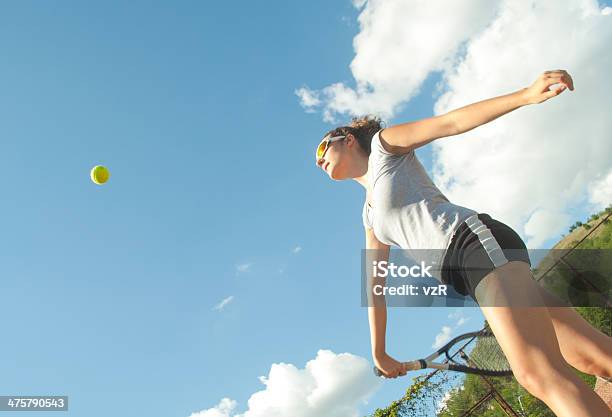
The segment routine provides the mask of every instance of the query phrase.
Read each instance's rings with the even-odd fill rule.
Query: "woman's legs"
[[[543,301],[527,263],[516,261],[511,261],[495,269],[484,278],[476,288],[476,297],[491,328],[508,359],[517,381],[531,393],[545,402],[556,415],[562,417],[597,417],[612,416],[612,413],[600,397],[570,368],[562,355],[552,318],[548,308],[530,307],[526,305],[543,306]],[[526,307],[488,307],[496,305],[514,305],[524,305]]]
[[[600,376],[606,378],[612,377],[612,338],[592,326],[571,307],[548,307],[548,312],[551,317],[561,352],[566,361],[575,368],[588,374]],[[538,286],[540,294],[547,305],[559,305],[558,301],[555,296],[542,287]]]

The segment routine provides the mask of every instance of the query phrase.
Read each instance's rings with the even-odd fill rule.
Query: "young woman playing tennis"
[[[362,214],[366,239],[366,249],[374,249],[376,260],[388,260],[390,245],[404,249],[446,249],[444,259],[439,260],[445,269],[443,281],[451,284],[459,293],[468,294],[477,302],[504,352],[519,383],[531,393],[546,403],[559,417],[604,417],[612,414],[604,403],[573,371],[568,364],[584,372],[605,377],[612,377],[612,339],[594,328],[570,307],[547,307],[546,294],[533,279],[525,244],[513,229],[483,213],[451,203],[431,181],[413,150],[438,138],[461,134],[525,105],[541,103],[558,95],[567,88],[574,90],[572,77],[564,70],[545,71],[531,86],[510,94],[471,104],[443,115],[381,129],[380,119],[367,117],[352,120],[351,125],[338,127],[328,132],[317,149],[316,164],[335,180],[354,179],[366,189]],[[372,354],[376,366],[386,378],[394,378],[407,374],[406,365],[387,354],[385,342],[387,315],[384,294],[374,298],[368,309]],[[487,269],[470,267],[465,259],[487,259]],[[461,251],[471,256],[451,256]],[[555,84],[562,84],[559,89],[550,89]]]

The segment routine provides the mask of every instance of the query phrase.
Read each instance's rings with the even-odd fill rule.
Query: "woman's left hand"
[[[538,104],[562,93],[568,87],[572,92],[574,89],[573,81],[570,75],[564,70],[555,70],[551,71],[546,71],[540,75],[536,81],[529,87],[524,90],[524,93],[527,104]],[[549,87],[555,84],[561,84],[561,87],[551,90]]]

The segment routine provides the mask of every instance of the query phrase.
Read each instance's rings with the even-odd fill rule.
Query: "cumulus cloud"
[[[188,417],[230,417],[230,414],[237,405],[237,402],[228,398],[223,398],[218,405],[212,408],[193,413]]]
[[[461,2],[449,2],[441,0],[433,0],[428,2],[399,0],[367,1],[353,1],[354,6],[359,9],[365,5],[358,18],[360,31],[353,41],[355,56],[349,65],[357,85],[355,89],[342,83],[335,83],[318,91],[303,86],[299,91],[304,98],[301,103],[305,108],[322,107],[324,119],[335,124],[337,114],[361,115],[367,113],[375,113],[389,119],[402,105],[419,92],[420,85],[432,71],[442,70],[450,65],[450,60],[462,43],[485,26],[495,14],[496,2],[485,0],[469,0]],[[312,97],[319,97],[319,101],[308,100]]]
[[[217,310],[220,311],[229,303],[233,300],[234,296],[229,296],[213,307],[213,310]]]
[[[452,333],[471,319],[469,317],[465,317],[463,309],[457,308],[456,310],[448,314],[448,318],[452,320],[454,323],[447,325],[443,326],[440,331],[435,337],[435,341],[432,345],[432,348],[437,349],[441,347],[451,339]]]
[[[550,239],[554,239],[573,222],[571,212],[604,207],[610,203],[610,178],[612,142],[609,138],[612,121],[609,117],[609,97],[612,93],[612,82],[607,76],[612,70],[612,57],[608,46],[612,38],[611,9],[591,0],[567,0],[561,8],[555,0],[532,1],[528,0],[472,0],[464,2],[388,0],[356,1],[352,4],[360,9],[359,18],[360,30],[353,40],[355,55],[350,65],[355,82],[355,88],[341,83],[334,83],[319,90],[302,87],[316,100],[302,100],[302,105],[309,109],[318,109],[326,122],[336,123],[339,115],[344,119],[365,114],[376,114],[389,121],[417,94],[426,78],[439,71],[441,78],[432,115],[442,114],[478,101],[513,92],[531,85],[544,70],[565,69],[572,75],[576,88],[538,105],[527,106],[460,135],[435,141],[431,144],[433,155],[433,180],[451,201],[489,214],[516,229],[525,239],[528,247],[535,248]]]
[[[452,331],[451,327],[447,326],[443,326],[440,332],[440,333],[437,334],[435,338],[435,342],[432,344],[432,348],[437,349],[441,347],[449,341],[451,337],[451,333]]]
[[[327,417],[356,417],[360,415],[359,407],[367,402],[381,384],[381,380],[373,375],[370,363],[364,358],[347,353],[337,354],[329,350],[322,349],[317,352],[316,358],[309,361],[302,370],[291,364],[283,363],[272,364],[268,376],[258,377],[266,388],[253,394],[248,401],[248,409],[242,414],[232,414],[237,403],[226,397],[215,407],[194,413],[189,417],[317,417],[323,415]]]
[[[568,214],[561,212],[557,210],[537,209],[528,219],[524,226],[524,230],[527,235],[533,236],[530,242],[530,247],[540,247],[545,240],[545,237],[559,235],[564,231],[571,218]]]
[[[589,200],[593,205],[592,211],[600,211],[608,206],[612,203],[612,168],[604,175],[600,175],[595,178],[589,186]]]
[[[583,205],[590,196],[585,192],[601,171],[610,169],[612,144],[608,137],[610,120],[606,103],[612,90],[612,82],[600,82],[612,68],[612,62],[607,51],[612,35],[611,21],[601,13],[596,2],[567,1],[568,8],[559,9],[553,1],[531,3],[512,1],[503,3],[499,14],[489,27],[469,41],[465,57],[446,75],[448,90],[436,103],[435,112],[439,114],[484,98],[494,92],[509,92],[530,84],[543,70],[566,69],[573,77],[576,88],[542,104],[521,109],[460,136],[433,143],[436,160],[434,180],[450,199],[483,212],[491,212],[526,236],[528,247],[537,248],[548,239],[557,237],[572,221],[569,212]]]
[[[303,87],[295,91],[295,94],[300,98],[300,102],[302,106],[306,111],[306,112],[311,113],[315,111],[313,107],[320,105],[321,101],[318,96],[318,93],[307,88]]]

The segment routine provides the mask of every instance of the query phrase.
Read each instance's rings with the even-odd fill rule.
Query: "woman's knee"
[[[612,377],[612,355],[606,352],[601,351],[600,346],[589,345],[591,346],[574,347],[562,350],[564,358],[569,365],[587,374],[600,376],[606,378]]]
[[[529,347],[525,346],[525,349],[514,351],[508,357],[511,364],[514,376],[519,384],[536,397],[540,398],[545,392],[550,380],[563,371],[563,368],[568,369],[567,364],[562,357],[560,353],[548,352],[540,348]]]
[[[568,368],[564,369],[560,366],[556,367],[552,367],[549,365],[530,365],[526,364],[513,368],[513,372],[517,382],[533,395],[541,399],[545,396],[559,384],[565,381],[565,373],[569,371]]]
[[[584,358],[584,357],[579,360],[579,364],[577,365],[572,364],[575,368],[587,374],[592,375],[599,376],[603,378],[608,378],[612,377],[612,358],[607,357],[607,360],[598,360],[591,358]]]
[[[532,367],[523,365],[516,369],[512,369],[517,382],[533,395],[540,398],[544,390],[544,387],[546,383],[546,379],[544,375],[536,369]]]

